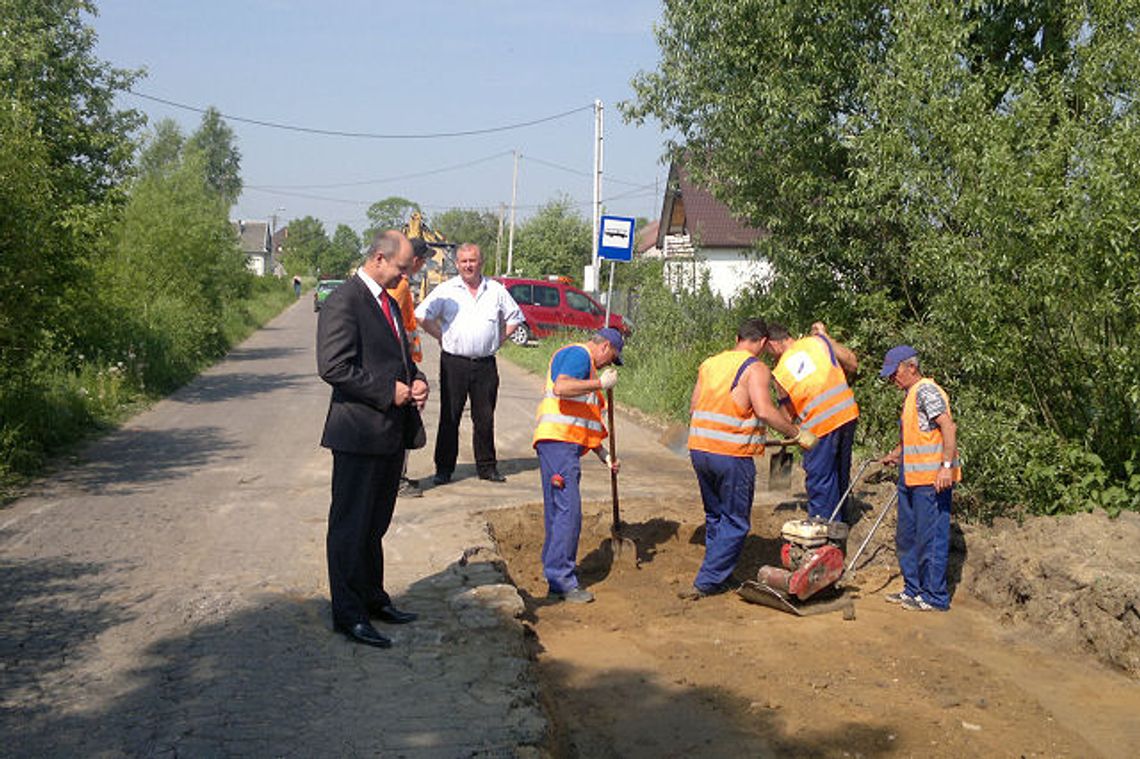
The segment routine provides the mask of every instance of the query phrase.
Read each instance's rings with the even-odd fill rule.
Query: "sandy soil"
[[[487,514],[511,576],[527,604],[526,618],[548,709],[556,726],[555,751],[559,756],[606,757],[731,756],[1134,756],[1140,737],[1140,681],[1134,679],[1137,648],[1135,565],[1120,567],[1125,550],[1135,550],[1140,520],[1081,519],[956,532],[953,609],[946,614],[906,612],[882,601],[883,595],[900,587],[892,546],[893,520],[889,515],[874,537],[849,594],[855,599],[857,619],[846,622],[839,613],[800,618],[748,603],[732,593],[695,602],[681,601],[676,593],[690,585],[703,556],[703,516],[696,489],[677,482],[660,497],[646,498],[643,490],[621,500],[627,535],[637,542],[641,568],[613,562],[607,547],[610,502],[588,501],[579,556],[583,584],[597,594],[597,602],[583,606],[547,603],[539,558],[542,540],[541,504]],[[777,563],[779,525],[800,514],[802,492],[765,494],[761,479],[751,534],[736,576],[750,579],[762,563]],[[861,514],[849,544],[853,551],[888,501],[891,483],[861,485],[855,495]],[[1116,566],[1107,600],[1085,594]]]

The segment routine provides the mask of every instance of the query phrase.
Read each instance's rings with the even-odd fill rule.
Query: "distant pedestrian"
[[[302,282],[299,276],[294,275],[292,279],[293,288],[295,293],[295,297],[298,298],[300,297],[302,288]]]
[[[576,559],[581,528],[580,457],[591,451],[616,473],[620,469],[619,461],[611,461],[602,444],[608,434],[603,422],[605,399],[603,392],[616,386],[618,374],[611,366],[598,375],[597,369],[614,364],[620,366],[624,339],[615,328],[603,328],[588,342],[565,346],[553,355],[548,371],[544,396],[538,405],[533,441],[539,459],[543,494],[545,539],[542,551],[542,562],[551,600],[585,604],[594,600],[593,594],[581,588],[576,573]]]
[[[408,277],[402,277],[394,288],[388,288],[388,292],[397,302],[414,364],[420,364],[423,358],[420,332],[414,311],[415,305]],[[430,249],[422,238],[411,239],[413,250],[413,264],[409,276],[415,275],[422,269],[430,253]],[[399,491],[399,497],[418,497],[422,496],[418,481],[407,478],[407,454],[405,460]]]
[[[428,397],[426,378],[413,364],[407,344],[397,321],[398,307],[383,288],[393,286],[412,269],[413,247],[401,233],[391,230],[377,234],[356,274],[329,295],[319,314],[317,332],[317,358],[320,377],[333,387],[321,445],[333,451],[332,490],[326,545],[334,628],[358,643],[385,648],[392,644],[371,625],[369,617],[396,624],[413,621],[417,615],[396,609],[384,587],[384,563],[382,539],[391,522],[406,448],[417,443],[416,432],[423,433],[419,413]]]
[[[852,351],[830,337],[822,323],[816,321],[809,336],[794,340],[783,325],[770,322],[765,350],[778,360],[773,373],[781,406],[787,418],[819,438],[818,444],[803,454],[809,517],[829,518],[849,484],[853,442],[859,410],[848,382],[848,375],[857,371],[858,361]],[[837,520],[846,521],[846,514],[838,513]]]
[[[684,599],[693,600],[726,591],[750,530],[756,470],[754,457],[762,455],[768,426],[795,440],[806,451],[816,443],[816,437],[806,430],[799,429],[781,414],[771,400],[771,372],[758,357],[767,344],[767,326],[761,319],[748,319],[737,329],[735,346],[705,360],[700,366],[690,405],[691,420],[688,447],[700,490],[705,513],[705,557],[691,588],[679,594]]]
[[[888,350],[879,377],[889,380],[906,393],[900,420],[900,443],[880,461],[885,464],[899,466],[896,550],[904,584],[903,591],[886,596],[886,601],[900,604],[905,610],[928,611],[947,611],[950,603],[947,581],[950,534],[950,516],[953,485],[962,478],[956,439],[956,425],[952,417],[948,394],[931,379],[921,374],[916,350],[912,346],[901,345]]]
[[[473,443],[477,473],[480,479],[505,483],[505,478],[498,470],[494,436],[494,417],[499,381],[495,353],[524,320],[518,305],[499,282],[484,277],[482,273],[483,259],[479,246],[465,242],[456,250],[456,264],[459,274],[437,286],[417,308],[415,314],[424,330],[438,340],[441,346],[440,379],[440,416],[434,454],[435,468],[434,483],[441,486],[451,480],[457,462],[459,425],[467,401],[470,396],[473,427]]]

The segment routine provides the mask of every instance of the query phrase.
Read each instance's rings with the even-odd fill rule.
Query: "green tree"
[[[311,215],[300,219],[295,219],[289,223],[289,234],[283,246],[282,264],[290,274],[306,273],[311,275],[330,276],[340,276],[344,271],[330,268],[330,243],[322,223]]]
[[[550,275],[566,276],[581,283],[584,266],[590,263],[592,253],[591,222],[580,215],[571,199],[563,196],[546,204],[532,217],[522,224],[516,233],[513,256],[514,273],[528,277],[544,277]]]
[[[360,237],[348,226],[344,224],[338,224],[328,249],[327,258],[328,262],[322,266],[330,275],[336,273],[346,273],[360,262],[362,251],[362,243]]]
[[[4,283],[0,306],[0,374],[16,374],[43,349],[58,356],[70,349],[76,329],[86,320],[89,299],[85,296],[92,260],[102,255],[101,236],[114,219],[124,195],[134,145],[129,135],[142,119],[138,113],[114,108],[115,95],[128,87],[138,74],[116,69],[95,57],[95,34],[83,17],[94,12],[94,4],[77,0],[46,0],[34,3],[0,0],[0,221],[0,269]]]
[[[477,244],[483,253],[485,261],[493,261],[498,237],[498,216],[490,212],[467,209],[454,208],[435,215],[432,220],[432,229],[445,236],[448,241],[458,243],[471,242]]]
[[[241,193],[242,183],[240,172],[240,153],[235,144],[235,138],[232,129],[226,124],[217,110],[210,106],[204,113],[198,129],[192,134],[187,143],[188,148],[202,152],[205,158],[206,174],[209,187],[218,194],[226,203],[227,208],[233,205]]]
[[[163,119],[155,124],[153,133],[141,150],[137,161],[139,175],[146,176],[163,174],[175,168],[180,164],[186,140],[177,123],[171,119]]]
[[[927,368],[950,389],[958,409],[969,491],[993,504],[1029,504],[1042,512],[1091,505],[1140,508],[1140,374],[1140,227],[1140,139],[1137,121],[1140,2],[934,4],[913,0],[887,2],[668,0],[658,34],[662,59],[657,71],[638,75],[625,114],[635,121],[653,117],[677,137],[669,147],[698,180],[743,217],[773,232],[758,248],[775,266],[776,278],[764,301],[766,311],[804,329],[817,317],[830,322],[872,363],[892,342],[912,342],[927,358]],[[898,397],[866,376],[858,385],[869,441],[882,447],[893,436]]]
[[[371,239],[377,231],[392,229],[401,229],[414,211],[421,211],[419,204],[415,202],[399,196],[391,196],[375,202],[367,210],[367,217],[371,225],[363,235],[364,239]]]

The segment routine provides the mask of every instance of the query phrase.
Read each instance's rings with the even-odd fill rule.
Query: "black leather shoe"
[[[392,640],[379,633],[369,622],[359,622],[349,626],[334,623],[334,629],[343,634],[351,640],[362,644],[380,648],[388,648],[392,647]]]
[[[433,483],[436,485],[443,485],[449,483],[452,477],[451,472],[436,472],[433,477]]]
[[[500,483],[506,482],[506,477],[499,473],[497,469],[479,475],[479,479]]]
[[[370,610],[370,616],[383,622],[391,624],[406,624],[414,621],[418,618],[418,614],[411,612],[405,612],[398,609],[392,605],[390,604],[380,607],[376,607]]]

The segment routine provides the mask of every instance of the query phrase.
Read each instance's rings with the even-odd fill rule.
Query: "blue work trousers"
[[[809,517],[829,518],[850,482],[851,457],[857,418],[820,437],[816,445],[803,453],[803,465],[805,473],[805,486],[809,500],[808,511]],[[836,521],[847,521],[844,513],[836,514]]]
[[[911,597],[921,596],[930,605],[943,609],[949,608],[950,599],[947,586],[947,572],[950,536],[950,515],[952,487],[937,493],[932,485],[908,486],[900,483],[898,490],[898,514],[896,534],[896,550],[905,585],[904,592]]]
[[[544,519],[545,537],[541,557],[545,576],[551,592],[564,593],[579,587],[576,571],[576,560],[582,520],[580,488],[581,470],[580,455],[582,448],[578,444],[558,441],[539,441],[535,446],[539,458],[544,504]],[[563,485],[557,488],[552,480],[556,474],[561,476]]]
[[[755,486],[755,463],[753,458],[729,456],[694,450],[689,453],[696,474],[704,506],[706,530],[706,554],[694,583],[698,590],[709,592],[716,591],[729,580],[737,564],[750,528],[750,518]]]

